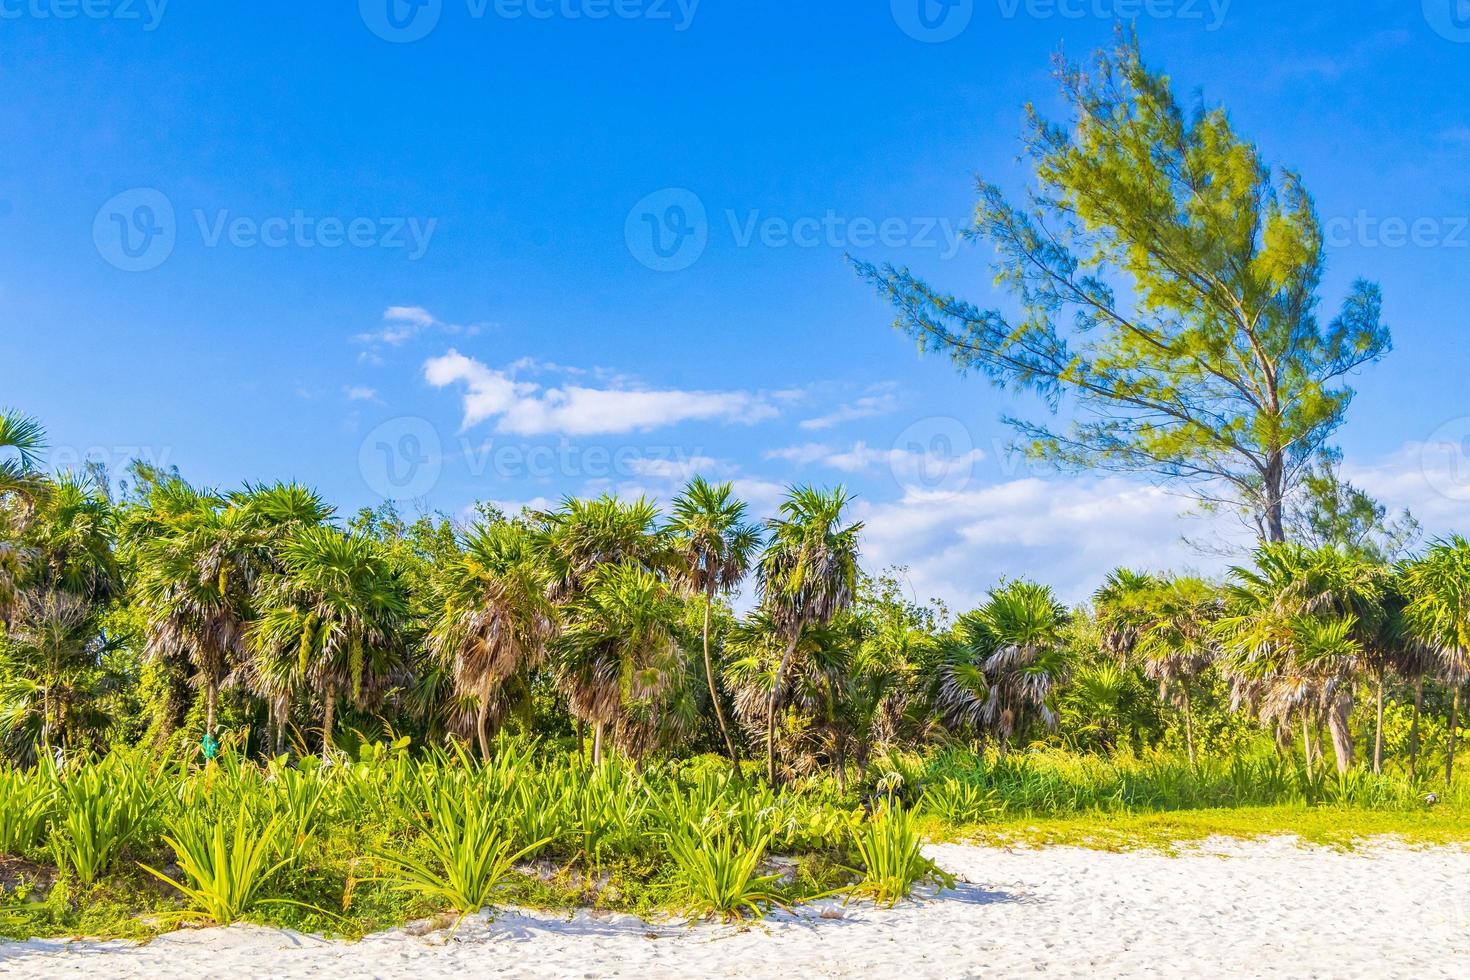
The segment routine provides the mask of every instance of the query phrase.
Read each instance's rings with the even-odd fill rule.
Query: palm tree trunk
[[[1188,761],[1192,772],[1196,767],[1196,758],[1193,734],[1192,717],[1192,704],[1188,681],[1183,684],[1183,703],[1186,727],[1186,741]]]
[[[729,755],[733,772],[737,779],[741,776],[740,761],[738,751],[729,731],[714,677],[710,647],[710,629],[711,609],[713,598],[713,584],[706,592],[703,616],[703,655],[710,696],[721,734]]]
[[[324,712],[321,749],[323,758],[327,758],[330,754],[333,742],[333,729],[335,713],[336,689],[335,684],[328,684],[324,696]]]
[[[768,701],[767,726],[767,746],[768,782],[774,787],[776,780],[775,753],[774,743],[775,739],[775,714],[778,696],[786,669],[800,639],[800,629],[798,628],[790,640],[776,671]]]
[[[594,767],[602,762],[604,723],[600,721],[594,723],[593,754],[593,761]]]
[[[1380,669],[1378,676],[1378,680],[1376,696],[1376,714],[1374,748],[1374,761],[1373,766],[1375,774],[1382,774],[1383,741],[1384,705],[1385,697],[1385,673]]]
[[[1332,740],[1338,773],[1343,775],[1352,767],[1354,756],[1354,748],[1350,726],[1351,701],[1346,696],[1339,696],[1327,713],[1327,723]]]
[[[275,756],[285,755],[286,730],[289,722],[288,695],[280,694],[273,700],[272,709],[275,720]]]
[[[1461,688],[1460,684],[1456,683],[1449,715],[1447,752],[1446,761],[1446,787],[1450,785],[1452,781],[1454,754],[1456,746],[1456,738]]]
[[[1302,706],[1302,727],[1306,772],[1308,783],[1314,782],[1312,755],[1312,746],[1310,736],[1310,730],[1308,714],[1305,706]]]
[[[579,762],[585,761],[585,741],[583,721],[579,718],[574,718],[574,727],[577,744],[577,753],[579,758]]]
[[[206,685],[206,732],[212,735],[215,729],[218,688],[217,682],[211,677]]]
[[[489,700],[488,691],[481,691],[480,703],[477,710],[476,733],[482,760],[488,762],[490,757],[487,729]]]
[[[1419,722],[1423,697],[1423,678],[1421,674],[1415,681],[1415,693],[1410,738],[1410,750],[1409,773],[1411,783],[1415,780],[1417,773],[1417,759],[1420,745],[1419,730]]]

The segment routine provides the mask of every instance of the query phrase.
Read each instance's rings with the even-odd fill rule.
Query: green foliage
[[[178,889],[191,902],[192,910],[219,924],[228,925],[250,912],[261,900],[261,893],[276,873],[295,859],[303,842],[275,817],[261,825],[243,801],[234,819],[227,824],[212,815],[187,809],[170,820],[163,839],[172,849],[187,881],[181,883],[146,865],[143,869]]]
[[[723,920],[748,916],[763,917],[768,905],[782,903],[780,891],[775,887],[781,876],[777,874],[758,874],[759,869],[772,839],[770,832],[751,841],[742,834],[723,831],[712,831],[698,824],[688,824],[668,834],[667,847],[673,869],[675,900],[684,904],[688,910],[702,916],[718,916]]]
[[[74,873],[83,885],[90,885],[104,872],[113,866],[123,851],[148,825],[155,800],[142,767],[127,757],[114,756],[98,764],[79,763],[68,768],[55,779],[58,813],[51,827],[50,840],[59,866]]]
[[[954,878],[946,873],[922,853],[922,841],[917,821],[912,813],[900,807],[884,805],[865,821],[855,821],[852,827],[852,844],[861,863],[862,880],[853,888],[853,894],[870,898],[877,903],[891,906],[909,895],[916,885],[932,880],[947,887],[954,887]]]
[[[38,847],[44,840],[46,828],[57,795],[54,785],[40,774],[0,769],[0,854],[23,855]]]

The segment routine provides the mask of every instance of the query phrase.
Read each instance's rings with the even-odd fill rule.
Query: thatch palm
[[[1056,689],[1067,672],[1068,662],[1063,632],[1067,619],[1066,612],[1048,587],[1017,580],[992,590],[984,606],[962,617],[957,629],[966,642],[954,649],[957,654],[942,671],[939,701],[942,710],[958,723],[993,732],[1004,754],[1013,739],[1038,719],[1048,729],[1057,725]]]
[[[1446,760],[1446,783],[1452,779],[1461,692],[1470,675],[1470,542],[1459,535],[1433,544],[1424,556],[1407,564],[1403,572],[1403,587],[1409,599],[1405,614],[1410,631],[1437,652],[1441,675],[1453,692],[1448,724],[1448,740]]]
[[[251,616],[252,591],[258,568],[259,538],[241,510],[222,507],[221,499],[205,496],[194,511],[173,517],[167,531],[142,543],[138,551],[138,594],[147,612],[148,653],[153,657],[166,658],[182,650],[195,670],[194,683],[205,692],[206,731],[215,730],[219,690],[231,673],[246,660],[245,630]]]
[[[666,537],[657,526],[659,510],[644,498],[628,503],[610,495],[591,500],[567,498],[558,510],[536,514],[536,549],[547,575],[547,597],[565,610],[581,602],[601,568],[628,563],[658,576],[669,566],[670,554]],[[597,725],[592,716],[602,717],[606,713],[596,708],[618,702],[618,691],[610,678],[603,678],[596,672],[580,671],[570,675],[558,669],[557,684],[572,707],[580,752],[584,722]]]
[[[489,718],[498,691],[515,674],[540,664],[555,628],[555,609],[546,597],[546,576],[536,558],[530,532],[518,524],[477,525],[465,540],[463,556],[443,573],[441,611],[431,628],[430,645],[441,661],[451,667],[455,691],[462,698],[476,699],[475,731],[481,754],[489,759]]]
[[[1192,769],[1196,764],[1193,717],[1193,682],[1218,656],[1218,639],[1214,626],[1223,613],[1223,603],[1217,589],[1201,579],[1177,576],[1157,585],[1145,598],[1141,620],[1143,625],[1132,650],[1146,676],[1158,683],[1161,697],[1176,696],[1184,714],[1187,758]]]
[[[710,639],[711,612],[716,594],[727,594],[737,587],[749,570],[752,557],[760,542],[759,529],[746,523],[746,505],[734,497],[731,484],[712,485],[697,476],[673,502],[673,517],[668,529],[677,558],[676,574],[688,590],[703,597],[702,645],[706,679],[717,722],[733,767],[739,774],[739,753],[726,720],[712,662]]]
[[[1300,712],[1307,767],[1310,776],[1313,756],[1310,720],[1326,716],[1340,773],[1352,765],[1353,747],[1349,726],[1353,686],[1375,637],[1381,635],[1385,613],[1383,572],[1367,560],[1330,548],[1310,550],[1292,544],[1267,545],[1256,552],[1254,567],[1234,567],[1226,591],[1227,613],[1217,625],[1224,655],[1223,662],[1233,679],[1236,702],[1251,705],[1263,720],[1284,726],[1293,712]]]
[[[323,525],[300,528],[280,551],[281,571],[265,577],[260,591],[261,615],[249,631],[254,654],[270,666],[262,668],[274,676],[293,677],[316,693],[322,708],[322,754],[331,754],[337,701],[345,692],[359,707],[379,700],[390,688],[408,678],[410,665],[404,634],[409,618],[408,594],[402,572],[393,566],[384,547],[376,540]]]
[[[45,447],[45,432],[36,420],[10,411],[0,411],[0,625],[10,621],[16,596],[17,583],[23,574],[27,550],[21,543],[21,537],[36,497],[44,491],[45,482],[38,470],[41,454]]]
[[[767,776],[773,784],[776,778],[775,747],[776,712],[785,674],[804,630],[811,625],[825,625],[851,605],[856,588],[861,522],[844,526],[842,522],[848,499],[843,489],[824,491],[801,487],[790,490],[776,518],[767,521],[768,543],[759,563],[759,578],[762,606],[785,642],[785,649],[775,672],[767,704]]]
[[[566,609],[563,633],[555,645],[556,668],[573,714],[593,725],[593,763],[603,759],[607,727],[624,722],[630,705],[650,706],[676,682],[682,665],[676,634],[679,618],[678,604],[665,583],[647,570],[631,562],[601,566],[585,581],[581,596]],[[640,712],[652,725],[657,723],[657,712]]]

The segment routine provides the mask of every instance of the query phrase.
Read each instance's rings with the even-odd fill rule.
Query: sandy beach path
[[[1346,852],[1275,841],[1213,843],[1175,858],[1151,852],[1108,853],[1069,848],[1013,850],[957,845],[934,845],[930,854],[962,879],[957,890],[890,910],[829,902],[747,927],[645,923],[628,916],[505,912],[466,920],[456,933],[396,930],[350,944],[251,926],[181,931],[148,943],[35,941],[0,945],[0,976],[101,978],[412,977],[421,980],[468,977],[801,977],[944,978],[972,976],[1470,978],[1470,849],[1414,849],[1383,842]]]

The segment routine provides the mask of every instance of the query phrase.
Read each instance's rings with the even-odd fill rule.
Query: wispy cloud
[[[840,406],[826,414],[804,420],[800,423],[801,428],[812,431],[828,429],[843,423],[886,415],[897,409],[899,402],[897,395],[890,391],[885,391],[861,397],[849,403]]]
[[[348,386],[345,390],[345,396],[350,401],[374,402],[378,401],[378,393],[374,388],[363,386]]]
[[[778,410],[762,395],[740,391],[654,390],[624,387],[597,388],[570,384],[554,387],[516,379],[512,369],[496,369],[452,349],[442,356],[430,359],[422,366],[425,379],[434,387],[462,386],[463,427],[467,429],[493,419],[496,431],[521,435],[561,434],[574,435],[614,434],[650,430],[691,421],[708,421],[749,424],[776,416]]]
[[[440,321],[422,306],[390,306],[384,311],[380,325],[374,329],[356,335],[354,339],[358,343],[372,345],[399,346],[431,330],[452,335],[474,336],[480,332],[481,324],[463,325]]]

